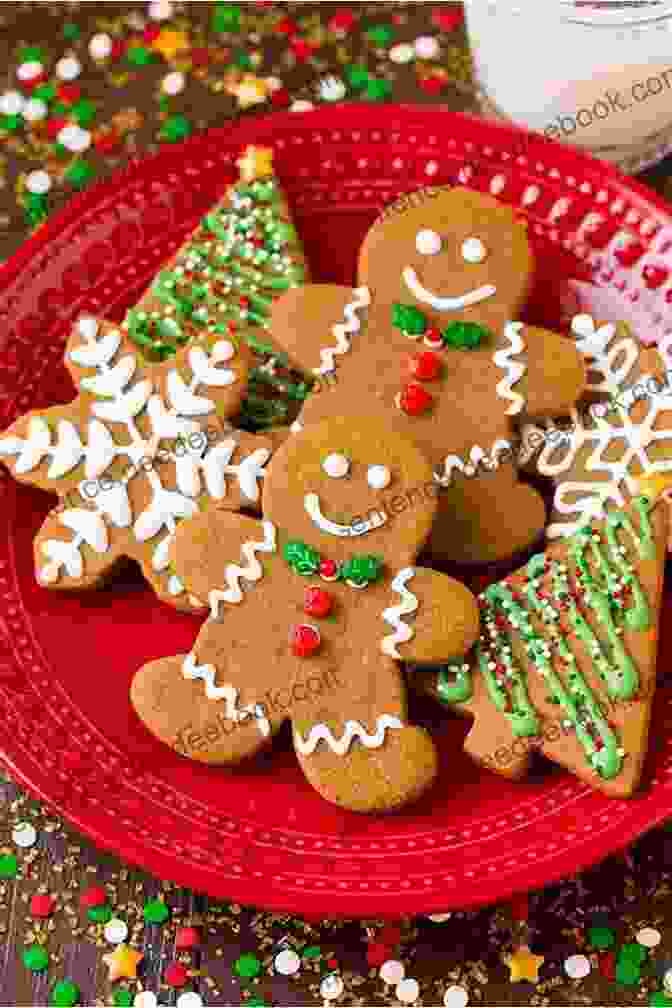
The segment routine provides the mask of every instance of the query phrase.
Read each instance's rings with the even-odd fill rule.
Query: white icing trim
[[[305,510],[314,524],[324,533],[336,537],[345,538],[362,536],[378,529],[385,525],[388,520],[388,515],[383,512],[377,512],[368,520],[349,525],[345,525],[334,522],[327,518],[322,514],[319,496],[314,493],[307,493],[304,498],[304,504]]]
[[[408,582],[415,576],[415,569],[410,567],[400,570],[391,583],[391,589],[401,596],[401,601],[398,605],[385,609],[382,615],[383,620],[395,629],[395,633],[384,638],[381,642],[381,650],[385,655],[401,660],[397,645],[405,643],[412,639],[415,635],[413,628],[403,621],[403,617],[416,612],[419,606],[418,599],[407,587]]]
[[[265,715],[265,708],[260,704],[254,704],[243,707],[238,706],[239,691],[229,683],[221,687],[216,687],[216,669],[212,664],[198,665],[193,652],[185,657],[182,668],[183,676],[186,680],[196,680],[200,679],[204,681],[206,697],[210,700],[216,701],[225,700],[225,719],[237,723],[241,723],[252,717],[256,718],[260,733],[265,737],[269,737],[271,730],[270,723]]]
[[[499,467],[502,456],[511,454],[513,450],[512,443],[505,439],[498,439],[493,445],[490,453],[485,452],[480,446],[476,445],[470,451],[468,459],[464,460],[455,454],[445,458],[443,474],[434,473],[434,480],[443,487],[447,487],[452,483],[454,471],[460,472],[468,478],[474,477],[481,466],[489,471],[495,470]]]
[[[453,297],[442,297],[434,294],[421,284],[414,269],[409,266],[403,269],[402,276],[407,287],[413,296],[419,301],[428,305],[437,311],[451,311],[460,310],[479,303],[492,297],[496,294],[497,288],[493,285],[485,285],[461,296]]]
[[[507,415],[517,415],[524,407],[524,398],[518,393],[513,390],[513,386],[525,375],[526,365],[512,360],[512,357],[525,351],[525,345],[521,335],[525,324],[518,322],[509,322],[505,327],[504,334],[509,341],[509,346],[494,354],[493,361],[500,368],[506,371],[506,375],[497,386],[497,394],[502,398],[510,400],[511,404],[507,410]]]
[[[209,604],[211,608],[211,619],[218,619],[220,602],[225,602],[229,604],[238,604],[243,600],[243,595],[240,585],[240,579],[255,583],[263,577],[263,569],[256,556],[258,552],[275,553],[277,548],[276,539],[276,529],[271,521],[263,521],[264,541],[248,541],[242,545],[241,552],[246,562],[244,567],[233,564],[229,564],[225,569],[224,574],[227,586],[227,591],[217,588],[212,590],[209,594]]]
[[[323,375],[334,372],[336,368],[335,356],[349,352],[351,345],[349,337],[353,334],[359,332],[361,328],[361,322],[357,316],[357,312],[369,306],[371,302],[370,290],[366,287],[360,287],[353,290],[353,300],[346,305],[344,309],[345,322],[336,323],[332,328],[332,332],[336,340],[336,346],[322,349],[320,354],[322,363],[319,368],[314,369],[314,374]]]
[[[385,736],[388,729],[403,729],[403,722],[397,718],[387,715],[383,715],[377,718],[375,734],[369,735],[359,721],[350,720],[346,722],[344,734],[338,739],[334,737],[328,726],[322,723],[314,725],[310,731],[308,737],[304,740],[298,731],[294,731],[294,742],[297,752],[304,756],[313,755],[320,741],[324,741],[327,745],[336,755],[343,756],[348,752],[354,739],[358,739],[363,746],[370,749],[380,748],[385,743]]]

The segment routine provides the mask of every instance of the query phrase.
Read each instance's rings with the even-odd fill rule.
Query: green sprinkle
[[[11,132],[15,131],[23,124],[23,117],[19,114],[13,114],[11,115],[3,115],[0,119],[0,129]]]
[[[651,993],[648,1004],[654,1008],[665,1008],[668,1006],[672,1005],[672,999],[668,998],[666,994],[662,991]]]
[[[46,950],[41,945],[33,944],[24,950],[23,955],[23,963],[28,970],[35,973],[43,971],[48,967],[49,961],[49,956]]]
[[[265,1008],[266,1002],[263,997],[256,995],[251,996],[245,1003],[246,1008]]]
[[[0,879],[6,879],[4,880],[14,879],[18,872],[18,862],[16,856],[12,854],[8,854],[0,856]]]
[[[594,948],[601,949],[607,949],[613,946],[615,942],[615,934],[611,929],[604,927],[591,927],[588,932],[588,941]]]
[[[235,4],[216,3],[211,20],[211,30],[217,33],[230,32],[237,32],[240,27],[241,7]]]
[[[78,124],[82,127],[88,127],[93,121],[95,117],[95,106],[94,102],[86,98],[82,98],[75,103],[71,108],[71,112],[74,116]]]
[[[128,48],[126,55],[126,60],[133,65],[138,66],[144,66],[156,62],[156,53],[144,46],[138,45]]]
[[[365,94],[368,99],[372,101],[383,101],[388,99],[392,92],[392,85],[390,81],[379,78],[370,78],[366,85]]]
[[[302,953],[302,957],[306,959],[312,959],[319,958],[323,955],[320,947],[316,946],[309,946],[304,949]]]
[[[62,1008],[71,1008],[79,1003],[80,989],[73,981],[65,980],[56,984],[52,990],[51,995],[51,1004],[57,1006],[62,1006]]]
[[[50,82],[48,83],[44,83],[35,88],[32,93],[34,98],[47,102],[47,103],[54,99],[56,95],[56,86]]]
[[[62,101],[57,101],[50,107],[50,115],[56,118],[68,117],[70,113],[70,106]]]
[[[63,25],[63,36],[66,40],[71,41],[78,39],[81,33],[78,25],[71,22],[69,22]]]
[[[184,116],[179,114],[168,117],[164,123],[159,135],[161,139],[170,142],[177,142],[187,137],[192,133],[193,129],[191,122]]]
[[[377,25],[366,30],[365,34],[368,40],[378,47],[384,47],[388,45],[392,39],[394,34],[392,28],[387,25]]]
[[[95,171],[91,164],[83,159],[77,159],[73,164],[68,167],[64,173],[64,177],[74,188],[79,189],[84,188],[95,175]]]
[[[619,961],[626,961],[634,965],[639,966],[647,959],[647,951],[643,946],[638,943],[627,943],[622,946],[619,955]]]
[[[106,924],[111,920],[113,915],[110,906],[105,905],[89,908],[87,915],[91,922],[101,924]]]
[[[250,979],[256,978],[261,972],[262,966],[258,958],[252,954],[243,954],[237,959],[233,965],[233,970],[236,975],[241,978]]]
[[[249,53],[243,49],[239,49],[235,51],[233,58],[234,63],[241,69],[250,69],[252,66],[252,62]]]
[[[170,915],[169,907],[161,900],[155,900],[147,903],[143,909],[143,914],[144,918],[147,923],[160,925],[165,923],[168,919]]]
[[[37,62],[44,64],[44,54],[42,49],[38,46],[25,46],[20,49],[17,58],[19,64]]]
[[[113,999],[113,1004],[119,1008],[132,1008],[134,1000],[134,996],[130,991],[123,989],[119,989],[114,992]]]
[[[365,66],[357,65],[352,65],[345,68],[345,75],[353,90],[361,90],[366,87],[370,76],[368,70]]]

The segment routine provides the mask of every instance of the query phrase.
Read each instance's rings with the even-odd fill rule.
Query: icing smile
[[[462,309],[477,304],[494,296],[497,288],[493,285],[485,285],[458,297],[441,297],[428,290],[420,283],[416,272],[411,266],[404,268],[402,276],[407,287],[417,300],[428,305],[438,311],[448,311]]]
[[[313,493],[305,494],[304,501],[305,509],[313,522],[322,532],[337,537],[358,537],[381,528],[388,520],[388,515],[381,512],[373,513],[368,520],[346,525],[331,521],[322,514],[320,502],[318,495]]]

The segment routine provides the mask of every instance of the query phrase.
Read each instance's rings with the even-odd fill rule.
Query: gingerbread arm
[[[408,568],[399,572],[392,582],[390,595],[391,603],[383,614],[383,619],[394,631],[382,639],[381,648],[385,654],[408,662],[427,663],[447,661],[466,655],[479,635],[479,612],[475,597],[463,584],[441,573],[425,568]]]
[[[552,331],[526,325],[518,332],[524,346],[524,356],[521,363],[525,370],[515,390],[524,398],[524,414],[531,418],[566,415],[578,402],[585,392],[587,381],[585,359],[570,339]]]
[[[368,289],[314,284],[289,290],[274,303],[271,314],[271,332],[274,339],[285,351],[294,365],[300,370],[313,377],[332,372],[335,368],[334,358],[348,350],[350,346],[349,336],[360,328],[361,322],[370,300]]]

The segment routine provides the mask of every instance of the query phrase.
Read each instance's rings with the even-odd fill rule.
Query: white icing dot
[[[444,992],[443,1005],[447,1008],[466,1008],[469,1002],[468,992],[461,986],[451,986]]]
[[[487,256],[487,251],[483,243],[479,238],[471,237],[464,241],[462,247],[462,256],[465,261],[469,263],[475,264],[483,262]]]
[[[128,926],[122,919],[114,918],[105,925],[104,932],[104,937],[110,944],[117,945],[122,944],[126,939],[128,935]]]
[[[330,974],[321,981],[320,988],[320,995],[326,1000],[334,1000],[340,997],[344,990],[344,983],[341,977],[337,974]]]
[[[43,66],[40,62],[34,61],[23,63],[17,68],[17,76],[20,81],[31,81],[40,76],[43,71]]]
[[[74,153],[80,153],[87,149],[91,143],[91,132],[76,125],[69,125],[62,128],[57,135],[57,140],[61,144],[68,150]]]
[[[215,363],[228,361],[235,356],[236,351],[234,346],[229,340],[221,340],[214,344],[211,354],[212,361]]]
[[[26,120],[30,122],[34,122],[44,119],[48,114],[48,108],[45,102],[39,99],[29,99],[26,103],[23,109],[23,115]]]
[[[13,841],[18,847],[27,848],[34,846],[37,840],[37,833],[32,824],[24,822],[19,824],[13,829],[12,836]]]
[[[395,990],[395,995],[399,1001],[405,1004],[413,1004],[418,1000],[420,989],[417,981],[409,978],[401,981],[397,986]]]
[[[290,949],[284,949],[274,958],[274,967],[277,973],[287,976],[295,975],[300,970],[301,962],[300,958],[294,950]]]
[[[440,236],[435,232],[429,229],[425,229],[418,232],[416,236],[416,248],[418,252],[423,255],[435,255],[441,251],[442,244]]]
[[[176,1001],[176,1008],[203,1008],[204,1003],[200,995],[194,991],[181,994]]]
[[[184,90],[185,82],[185,77],[183,73],[179,71],[174,71],[169,73],[163,78],[161,86],[164,93],[170,95],[176,95],[180,93]]]
[[[136,995],[133,1003],[135,1008],[156,1008],[158,1001],[155,994],[150,991],[142,991]]]
[[[672,969],[668,969],[663,977],[663,984],[667,991],[672,992]]]
[[[34,194],[46,194],[51,188],[52,183],[50,175],[45,170],[36,170],[28,174],[25,182],[27,190]]]
[[[382,964],[379,970],[379,977],[387,984],[399,985],[405,976],[405,967],[401,962],[394,960],[388,960]]]
[[[80,74],[82,69],[81,62],[73,55],[63,57],[57,63],[55,69],[56,74],[59,79],[65,81],[70,81],[75,80]]]
[[[345,97],[347,90],[346,86],[342,79],[332,75],[321,80],[319,84],[319,88],[320,96],[326,101],[332,101],[336,102],[341,100]]]
[[[414,50],[413,46],[407,43],[399,43],[391,48],[388,55],[391,61],[398,65],[410,63],[414,56]]]
[[[373,465],[369,467],[367,475],[367,481],[370,487],[377,490],[385,489],[391,483],[391,473],[388,467],[381,465]]]
[[[582,979],[586,977],[591,973],[592,967],[590,960],[585,955],[574,955],[567,958],[564,963],[564,969],[568,977],[572,979]]]
[[[440,47],[438,42],[434,37],[428,36],[419,36],[414,43],[414,50],[419,59],[431,60],[436,59],[440,53]]]
[[[108,34],[102,33],[93,35],[89,43],[89,52],[92,58],[96,60],[104,60],[109,56],[112,50],[112,39]]]
[[[342,454],[334,453],[326,457],[323,462],[322,466],[325,473],[332,478],[337,479],[343,478],[348,475],[350,468],[350,460]]]
[[[4,115],[16,115],[22,113],[25,101],[24,97],[18,91],[7,91],[0,98],[0,112]]]
[[[656,929],[648,927],[639,931],[636,936],[636,941],[644,947],[651,949],[656,948],[661,942],[662,938],[660,932]]]

